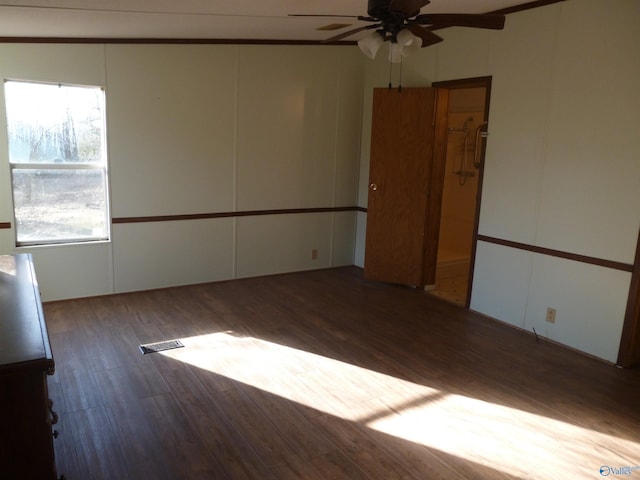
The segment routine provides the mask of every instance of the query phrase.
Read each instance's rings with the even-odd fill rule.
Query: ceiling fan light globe
[[[414,34],[408,29],[402,29],[397,35],[397,43],[403,47],[403,50],[407,50],[411,52],[416,51],[422,47],[422,39]]]
[[[384,40],[382,36],[376,31],[373,31],[361,39],[357,42],[360,49],[364,55],[371,59],[374,59]]]
[[[401,48],[401,54],[403,57],[407,57],[420,50],[422,46],[422,39],[414,34],[407,29],[405,29],[400,31],[397,35],[397,41]]]

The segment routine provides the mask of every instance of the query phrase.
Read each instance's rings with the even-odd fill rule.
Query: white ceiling
[[[341,18],[321,17],[310,18],[290,17],[289,14],[351,15],[366,15],[367,0],[171,0],[0,0],[0,37],[141,38],[164,38],[237,40],[241,39],[264,40],[317,41],[339,34],[347,29],[330,32],[315,29],[331,23],[349,23],[353,29],[364,24],[353,18]],[[430,4],[422,9],[422,13],[484,13],[527,3],[531,0],[432,0]],[[346,40],[357,40],[357,35]]]

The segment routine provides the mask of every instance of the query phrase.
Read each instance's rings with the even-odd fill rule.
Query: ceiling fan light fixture
[[[392,63],[400,63],[403,57],[407,57],[416,52],[422,47],[422,39],[407,29],[402,29],[396,36],[395,40],[392,40],[390,44],[389,55],[389,61]]]
[[[358,41],[358,45],[363,54],[369,58],[374,59],[377,53],[384,41],[383,36],[377,31],[373,31],[368,34]]]

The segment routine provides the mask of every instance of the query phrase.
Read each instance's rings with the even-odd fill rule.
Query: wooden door
[[[435,276],[435,257],[437,253],[437,237],[428,229],[439,224],[439,209],[430,204],[431,199],[439,204],[442,182],[440,165],[445,160],[438,157],[443,146],[436,144],[436,119],[441,116],[435,108],[447,104],[435,88],[406,88],[402,89],[374,89],[368,207],[364,274],[368,279],[408,285],[421,286],[427,284],[430,276]],[[439,160],[434,167],[434,152]]]

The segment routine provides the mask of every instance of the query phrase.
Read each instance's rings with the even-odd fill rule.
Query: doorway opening
[[[444,172],[435,282],[428,291],[434,295],[462,306],[469,307],[473,280],[473,270],[479,213],[479,204],[487,130],[490,78],[438,82],[435,86],[449,89],[449,99],[447,111],[447,132],[446,163]]]

